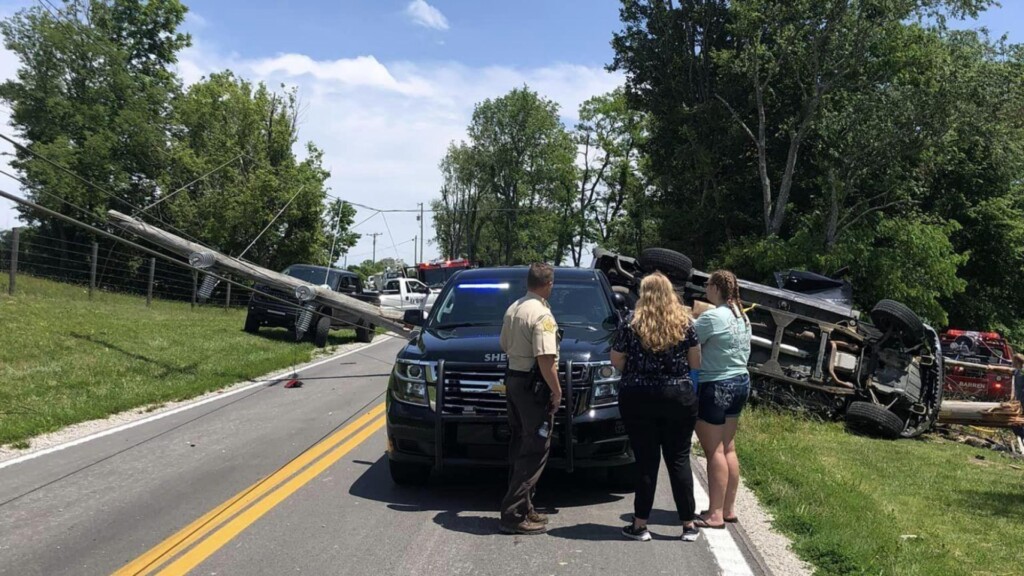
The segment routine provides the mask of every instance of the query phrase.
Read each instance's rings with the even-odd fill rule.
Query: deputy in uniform
[[[505,379],[509,422],[511,434],[509,487],[501,505],[500,532],[512,534],[536,534],[546,531],[547,517],[535,511],[532,502],[532,492],[547,462],[550,446],[550,430],[555,412],[561,402],[561,389],[558,377],[558,328],[547,301],[553,289],[554,270],[549,264],[535,263],[528,268],[527,294],[512,304],[505,313],[500,338],[501,347],[508,357],[508,368]],[[541,425],[547,423],[548,433],[539,434]]]

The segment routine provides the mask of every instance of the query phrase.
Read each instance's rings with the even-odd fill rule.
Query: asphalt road
[[[497,534],[497,505],[505,487],[504,472],[452,472],[420,489],[393,486],[386,467],[382,407],[386,379],[400,340],[386,340],[304,371],[302,388],[285,389],[282,382],[267,383],[160,419],[0,469],[0,575],[183,574],[392,574],[401,575],[478,574],[713,574],[751,573],[722,563],[722,549],[734,544],[727,531],[703,536],[697,543],[681,543],[664,473],[651,522],[655,540],[644,544],[622,539],[619,530],[632,510],[632,494],[613,491],[598,477],[549,473],[538,488],[538,503],[552,514],[547,535],[518,537]]]

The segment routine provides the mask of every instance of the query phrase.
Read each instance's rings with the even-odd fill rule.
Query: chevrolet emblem
[[[507,389],[502,380],[498,382],[490,386],[490,391],[494,392],[501,396],[506,396]]]

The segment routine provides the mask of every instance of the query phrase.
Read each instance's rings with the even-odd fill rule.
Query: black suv
[[[526,293],[527,268],[521,267],[462,270],[449,279],[426,319],[421,311],[406,311],[405,322],[420,327],[398,355],[389,381],[387,399],[387,451],[392,479],[400,484],[425,482],[433,469],[440,470],[447,466],[507,466],[510,433],[507,421],[504,376],[508,360],[498,344],[503,316],[508,306]],[[554,288],[549,302],[562,333],[559,368],[564,401],[556,415],[549,466],[565,469],[606,467],[621,481],[628,475],[634,460],[617,407],[619,374],[610,364],[611,339],[622,318],[625,300],[614,293],[604,275],[591,269],[556,268]]]
[[[261,326],[288,328],[298,340],[309,336],[317,347],[325,347],[330,329],[348,329],[355,328],[358,341],[367,343],[373,340],[376,327],[350,314],[323,306],[314,309],[321,314],[308,314],[308,318],[303,318],[302,303],[291,293],[265,285],[256,285],[250,299],[244,330],[255,334]],[[317,286],[326,285],[332,290],[374,305],[379,306],[379,299],[376,295],[364,292],[360,277],[353,272],[307,264],[292,264],[281,273]],[[295,303],[291,305],[264,296],[260,291]]]
[[[845,418],[849,428],[888,438],[914,437],[928,430],[937,419],[943,391],[943,359],[938,333],[905,306],[892,300],[879,301],[870,313],[871,323],[862,322],[859,314],[845,298],[824,297],[740,280],[741,295],[748,308],[753,334],[749,368],[756,394],[800,409],[809,408]],[[705,287],[709,274],[692,269],[691,261],[684,255],[663,248],[648,248],[638,259],[596,248],[592,267],[604,272],[614,289],[633,303],[641,277],[657,270],[669,275],[685,305],[693,306],[699,301],[706,302]]]

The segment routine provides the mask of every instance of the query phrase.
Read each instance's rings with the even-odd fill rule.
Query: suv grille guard
[[[445,459],[444,455],[445,423],[464,421],[501,423],[507,422],[507,415],[470,415],[445,413],[445,380],[446,364],[453,367],[457,366],[461,363],[439,360],[437,366],[437,371],[435,384],[436,398],[433,412],[435,420],[434,438],[435,444],[435,468],[439,471],[443,470]],[[575,412],[573,367],[575,363],[570,360],[565,363],[565,378],[562,384],[564,412],[562,436],[564,446],[567,471],[572,472],[574,468],[574,450],[572,429]],[[583,401],[588,402],[587,396],[583,396]],[[556,417],[555,426],[560,425]]]

